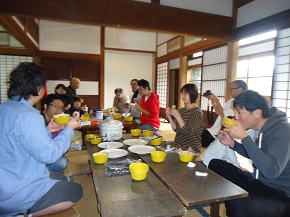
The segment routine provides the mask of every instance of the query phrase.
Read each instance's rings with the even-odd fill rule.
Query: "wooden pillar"
[[[42,107],[41,109],[42,105],[42,102],[41,104],[42,100],[38,101],[34,106],[37,110],[41,111]],[[40,65],[41,63],[41,57],[39,56],[34,56],[34,63]]]
[[[187,56],[184,56],[180,55],[180,65],[179,74],[179,78],[178,93],[181,88],[181,87],[187,83],[187,68],[188,60]],[[182,107],[183,106],[183,102],[180,96],[180,93],[178,96],[178,108]]]
[[[229,89],[230,83],[236,79],[237,75],[237,69],[238,53],[239,47],[238,42],[228,42],[228,50],[227,67],[227,71],[226,86],[227,90]],[[230,97],[229,91],[226,92],[226,93],[226,102]]]
[[[104,89],[104,74],[105,74],[104,70],[105,59],[104,61],[105,55],[105,28],[103,27],[101,27],[101,53],[100,68],[100,72],[99,89],[99,94],[100,108],[104,108],[104,94],[105,96]]]

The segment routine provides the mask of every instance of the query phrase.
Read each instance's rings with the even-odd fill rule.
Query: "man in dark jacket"
[[[225,201],[228,217],[240,217],[244,216],[251,217],[256,217],[261,216],[265,217],[282,216],[290,216],[290,126],[285,113],[274,107],[269,109],[265,98],[254,91],[249,90],[240,94],[235,100],[233,105],[236,111],[235,117],[237,126],[233,126],[227,125],[228,128],[221,132],[220,142],[228,146],[243,156],[253,160],[254,173],[245,172],[234,166],[224,161],[216,159],[211,160],[208,167],[225,178],[249,192],[249,197],[241,199]],[[257,137],[254,142],[246,131],[248,129],[252,129],[259,132]]]
[[[77,93],[76,92],[77,88],[78,90],[80,86],[80,79],[75,77],[73,77],[72,79],[71,77],[70,84],[67,88],[67,92],[66,94],[72,97],[78,97]]]

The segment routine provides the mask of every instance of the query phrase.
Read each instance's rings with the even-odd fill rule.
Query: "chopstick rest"
[[[196,164],[192,162],[189,162],[187,165],[187,167],[192,168],[196,166]]]
[[[205,172],[203,172],[195,171],[195,175],[198,176],[207,176],[209,174]]]

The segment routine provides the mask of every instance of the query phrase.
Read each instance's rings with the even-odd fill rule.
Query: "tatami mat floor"
[[[65,213],[46,216],[49,217],[84,217],[98,217],[100,216],[98,212],[97,203],[93,181],[90,175],[90,169],[88,161],[89,157],[87,150],[77,151],[71,150],[66,155],[69,160],[69,166],[64,172],[68,179],[77,183],[81,184],[83,188],[83,198],[75,205],[73,209],[71,209]],[[163,136],[164,139],[170,140],[174,140],[175,132],[171,130],[170,124],[166,123],[162,123],[160,129],[159,133]],[[198,217],[209,216],[209,207],[204,207],[205,212],[201,215],[198,211],[194,209],[187,212],[183,217]],[[222,203],[220,206],[220,217],[226,217],[224,205]]]

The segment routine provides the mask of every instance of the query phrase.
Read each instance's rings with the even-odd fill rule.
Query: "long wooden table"
[[[184,205],[188,209],[198,205],[204,205],[209,204],[211,207],[210,214],[215,217],[219,216],[219,204],[224,201],[246,197],[249,196],[247,192],[241,188],[210,170],[199,162],[193,162],[197,165],[193,168],[187,167],[187,163],[181,162],[177,153],[167,153],[166,160],[162,163],[156,163],[151,160],[151,156],[149,154],[143,155],[139,155],[141,159],[150,166],[151,171],[159,178]],[[194,171],[205,172],[209,174],[206,177],[196,176]],[[126,139],[130,139],[133,137],[129,134],[122,136]],[[165,146],[164,142],[161,146]]]
[[[150,154],[140,155],[134,154],[129,152],[128,158],[140,158],[151,167],[146,179],[140,182],[132,181],[130,175],[126,175],[115,177],[108,177],[105,173],[105,169],[104,165],[96,165],[91,157],[90,161],[99,205],[99,210],[102,216],[108,216],[112,217],[117,216],[167,216],[181,216],[185,214],[186,210],[198,205],[211,205],[211,216],[215,217],[219,216],[219,204],[224,201],[229,200],[246,197],[248,193],[239,187],[213,172],[204,166],[197,162],[195,168],[188,168],[186,163],[180,161],[177,153],[168,153],[166,159],[163,163],[156,163],[152,162]],[[99,151],[98,147],[95,145],[86,144],[90,155],[95,152]],[[195,171],[205,172],[209,173],[207,177],[200,177],[195,175]],[[129,134],[124,134],[123,139],[129,139],[134,138]],[[124,150],[128,147],[123,146]]]
[[[211,216],[219,216],[219,203],[228,200],[230,200],[249,196],[248,193],[241,188],[213,172],[200,163],[195,162],[196,166],[192,168],[187,167],[187,163],[184,163],[179,160],[178,154],[172,153],[168,153],[164,163],[155,163],[151,161],[151,156],[145,155],[140,156],[144,162],[148,164],[153,173],[157,176],[188,209],[192,208],[194,206],[207,204],[211,205]],[[204,172],[208,173],[208,176],[204,177],[195,175],[195,171]]]
[[[133,181],[129,174],[120,176],[110,177],[105,174],[105,166],[95,164],[92,157],[90,157],[90,164],[92,172],[98,203],[98,209],[101,216],[106,217],[143,217],[154,216],[159,217],[182,216],[188,211],[186,209],[182,204],[164,185],[150,170],[148,173],[147,178],[143,181]],[[87,143],[86,145],[90,156],[99,150],[97,145],[92,145]],[[110,158],[108,162],[124,160],[126,156],[115,160]],[[128,157],[137,159],[135,154],[129,154]]]

